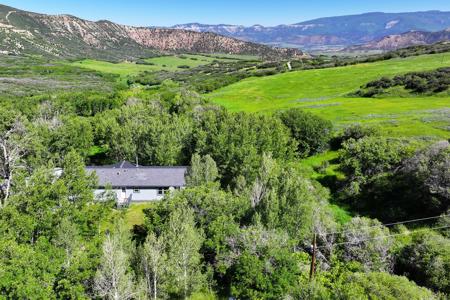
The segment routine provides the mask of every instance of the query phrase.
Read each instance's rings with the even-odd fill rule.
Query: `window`
[[[133,193],[138,194],[141,192],[140,189],[135,188],[134,190],[133,188]]]
[[[157,196],[164,196],[166,193],[168,189],[166,188],[160,187],[162,188],[158,188],[157,194],[159,195]]]

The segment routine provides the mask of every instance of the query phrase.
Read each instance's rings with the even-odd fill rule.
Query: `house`
[[[148,202],[161,200],[165,194],[172,190],[181,189],[186,185],[185,177],[187,173],[187,167],[154,167],[138,166],[126,161],[117,164],[108,166],[96,166],[86,167],[87,173],[95,173],[98,178],[98,186],[94,194],[99,197],[104,194],[110,188],[117,198],[118,207],[128,205],[133,202]]]

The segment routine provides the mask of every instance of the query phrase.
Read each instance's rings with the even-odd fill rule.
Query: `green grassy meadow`
[[[83,60],[70,63],[70,65],[89,69],[105,73],[115,74],[124,77],[132,75],[136,75],[144,71],[161,71],[163,70],[171,72],[181,71],[180,66],[189,66],[191,69],[202,65],[206,65],[218,60],[229,60],[233,58],[217,58],[212,56],[202,55],[195,55],[185,54],[183,55],[164,56],[145,59],[146,62],[151,63],[151,65],[139,64],[132,62],[125,62],[115,63],[89,59]],[[237,60],[239,58],[233,57]]]
[[[450,98],[446,96],[426,97],[413,97],[363,98],[347,97],[349,93],[356,91],[360,86],[372,80],[385,76],[392,76],[413,71],[419,71],[430,70],[450,65],[450,53],[427,55],[334,68],[300,71],[259,78],[250,78],[218,90],[209,95],[210,100],[227,108],[232,111],[240,111],[270,113],[276,111],[296,107],[302,108],[332,121],[338,127],[357,122],[381,125],[387,135],[394,136],[424,136],[448,138],[450,134],[448,130],[450,110]]]

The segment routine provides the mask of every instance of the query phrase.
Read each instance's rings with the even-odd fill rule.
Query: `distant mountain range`
[[[297,47],[306,49],[310,49],[325,46],[337,46],[346,47],[355,45],[364,44],[378,40],[390,35],[396,35],[412,31],[432,32],[445,30],[450,27],[450,12],[434,11],[426,11],[424,12],[396,13],[384,13],[378,12],[355,15],[322,18],[290,25],[281,25],[273,27],[266,27],[258,25],[248,27],[236,25],[207,25],[195,23],[176,25],[170,28],[190,30],[201,32],[211,32],[248,41],[273,45]]]
[[[436,32],[412,31],[401,34],[395,35],[390,35],[375,41],[370,42],[362,45],[354,46],[347,48],[346,50],[354,51],[375,50],[393,50],[406,47],[418,45],[422,45],[433,44],[442,41],[450,41],[450,29]]]
[[[0,5],[0,53],[25,54],[37,54],[46,56],[70,58],[95,58],[113,60],[133,59],[145,56],[149,56],[164,52],[222,53],[255,55],[265,57],[282,57],[303,56],[302,51],[295,49],[276,49],[268,46],[245,41],[212,33],[203,33],[191,31],[125,26],[106,21],[91,22],[69,15],[46,15],[23,11],[8,6]]]
[[[305,57],[300,49],[331,48],[366,50],[388,50],[418,44],[426,44],[449,39],[449,31],[445,31],[450,25],[450,12],[433,11],[406,13],[369,13],[357,15],[323,18],[290,25],[283,25],[272,27],[266,27],[259,25],[248,27],[233,25],[204,25],[195,23],[175,26],[171,28],[159,28],[137,27],[121,25],[105,20],[94,22],[67,15],[47,15],[27,12],[0,4],[0,53],[27,54],[36,54],[48,56],[70,58],[96,58],[110,60],[134,59],[169,52],[218,53],[255,55],[268,58]],[[267,45],[292,48],[274,48]]]

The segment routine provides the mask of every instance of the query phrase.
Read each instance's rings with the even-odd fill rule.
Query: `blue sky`
[[[205,0],[130,0],[126,1],[112,0],[18,0],[9,1],[0,0],[0,3],[25,10],[53,14],[66,13],[90,20],[106,19],[123,24],[144,26],[151,25],[167,26],[184,23],[197,22],[211,24],[217,24],[221,23],[251,25],[257,24],[266,25],[290,24],[320,17],[354,14],[373,11],[394,12],[433,10],[441,10],[450,11],[450,0],[309,0],[273,0],[269,1],[263,0],[229,0],[225,1]]]

